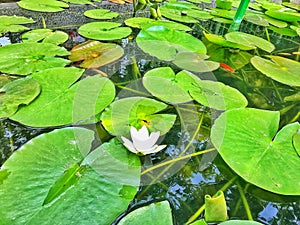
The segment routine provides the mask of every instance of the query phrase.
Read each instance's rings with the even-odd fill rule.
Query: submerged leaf
[[[111,43],[102,43],[98,41],[88,41],[74,47],[71,51],[71,55],[69,57],[70,60],[74,62],[75,61],[80,61],[84,60],[80,65],[81,67],[86,68],[96,68],[101,66],[112,62],[117,60],[118,59],[123,56],[124,52],[124,51],[121,46]]]
[[[26,104],[27,105],[31,102],[37,97],[40,92],[40,87],[39,83],[32,78],[28,77],[26,78],[18,79],[14,81],[8,83],[2,87],[0,89],[0,118],[12,116],[18,109],[18,106],[22,104]]]

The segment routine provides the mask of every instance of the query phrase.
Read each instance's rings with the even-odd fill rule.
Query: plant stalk
[[[236,13],[233,21],[230,27],[229,28],[228,32],[231,32],[238,31],[241,23],[242,21],[249,4],[250,0],[242,0],[240,3]]]

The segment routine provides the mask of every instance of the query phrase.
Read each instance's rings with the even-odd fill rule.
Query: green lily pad
[[[69,58],[72,62],[76,61],[80,61],[84,60],[80,65],[81,67],[86,68],[96,68],[101,66],[112,62],[115,61],[123,56],[124,52],[123,48],[121,46],[111,43],[102,43],[98,41],[88,41],[74,47],[71,51],[71,56],[70,54]]]
[[[64,59],[55,57],[56,56],[65,56],[70,54],[65,48],[57,46],[53,44],[47,43],[18,43],[4,46],[0,48],[0,71],[6,73],[10,74],[27,75],[32,73],[50,68],[59,67],[63,67],[69,64],[69,60]]]
[[[113,12],[107,9],[104,9],[98,8],[96,9],[88,10],[84,12],[84,15],[87,17],[95,19],[109,19],[116,18],[119,14],[117,12]]]
[[[261,15],[263,19],[264,19],[270,24],[279,28],[283,28],[288,26],[287,22],[276,19],[268,16],[264,14],[262,15]]]
[[[64,9],[69,7],[69,5],[67,3],[55,0],[42,0],[44,1],[36,0],[22,0],[16,3],[20,6],[19,7],[29,10],[43,12],[56,12],[63,11]]]
[[[296,31],[287,27],[281,28],[279,28],[274,26],[270,26],[267,28],[279,34],[291,37],[296,37],[298,35]]]
[[[293,145],[296,151],[300,158],[300,130],[298,130],[298,132],[293,135]]]
[[[211,15],[224,18],[228,19],[233,20],[236,13],[236,10],[227,10],[214,8],[210,10]]]
[[[289,22],[293,22],[300,21],[300,14],[294,10],[289,9],[287,8],[283,8],[285,9],[280,9],[278,10],[272,9],[265,12],[265,14],[276,19],[285,21]]]
[[[29,28],[19,24],[27,24],[36,22],[33,19],[24,17],[22,16],[10,16],[2,15],[0,18],[1,23],[0,26],[0,37],[2,33],[11,32],[21,32],[27,30],[29,30]]]
[[[155,223],[157,225],[172,225],[173,223],[172,218],[172,214],[170,206],[168,202],[169,201],[163,201],[161,202],[153,203],[149,205],[139,208],[131,212],[124,217],[119,221],[118,225],[140,225],[142,220],[144,224],[151,224]]]
[[[164,26],[170,28],[168,29],[172,29],[184,31],[189,31],[193,30],[189,27],[180,23],[172,22],[174,21],[160,20],[156,20],[148,18],[140,17],[133,17],[135,18],[130,18],[126,20],[125,19],[125,24],[128,26],[141,29],[146,29],[152,26]]]
[[[298,11],[300,11],[300,5],[296,3],[288,2],[282,2],[282,6],[283,5],[290,8],[294,9]]]
[[[0,88],[1,88],[7,84],[19,78],[16,77],[10,76],[9,76],[1,74],[0,75]]]
[[[248,182],[266,190],[276,193],[286,195],[300,195],[300,188],[299,190],[300,178],[298,172],[300,169],[300,158],[296,152],[293,145],[293,136],[300,128],[300,123],[289,124],[284,127],[277,133],[279,125],[280,113],[276,111],[270,111],[248,108],[241,108],[227,111],[222,114],[215,122],[211,130],[211,138],[212,142],[226,163],[239,175]]]
[[[232,23],[232,20],[224,18],[218,17],[216,17],[212,19],[214,21],[219,23],[230,24]]]
[[[291,25],[290,28],[294,30],[294,32],[295,30],[298,35],[299,37],[300,35],[300,27],[298,27]]]
[[[130,137],[130,127],[133,126],[139,130],[144,124],[149,128],[151,132],[160,131],[161,136],[162,135],[168,132],[172,127],[176,119],[176,115],[168,114],[155,114],[158,112],[163,110],[167,108],[167,105],[161,102],[157,101],[153,99],[141,97],[132,97],[118,100],[112,103],[101,115],[101,121],[106,130],[112,134],[116,136],[121,136]]]
[[[50,29],[37,29],[30,31],[23,34],[22,37],[22,41],[25,42],[34,42],[51,43],[57,45],[62,44],[67,41],[69,37],[67,36],[69,35],[64,32],[60,31],[53,31]]]
[[[94,136],[94,131],[81,128],[64,128],[40,135],[23,146],[5,162],[0,171],[0,209],[1,221],[7,225],[24,224],[47,224],[51,216],[51,224],[71,223],[84,225],[97,224],[111,224],[119,214],[123,212],[134,197],[138,189],[140,173],[140,164],[138,156],[129,153],[121,143],[115,139],[102,145],[89,154]]]
[[[163,26],[153,26],[145,30],[141,30],[136,39],[138,46],[145,52],[162,60],[170,61],[175,59],[176,55],[181,52],[194,52],[204,54],[206,54],[206,48],[204,44],[199,40],[191,35],[188,34],[181,31],[174,30]],[[164,49],[164,51],[161,50]]]
[[[220,225],[262,225],[264,224],[255,221],[245,220],[228,220],[230,221],[226,221],[219,224]]]
[[[246,14],[244,18],[246,21],[257,25],[266,27],[269,26],[269,22],[265,19],[259,14],[255,13],[250,13],[252,14]]]
[[[174,64],[183,69],[185,69],[194,72],[208,72],[213,71],[219,68],[219,63],[207,60],[205,60],[202,54],[200,54],[192,52],[182,52],[177,54],[175,59],[173,61]],[[209,56],[204,55],[205,57],[206,58]]]
[[[28,77],[26,78],[18,79],[14,81],[8,83],[2,87],[0,89],[0,118],[12,116],[18,109],[18,106],[22,104],[26,104],[27,105],[31,102],[37,97],[40,92],[40,87],[39,83],[32,78]]]
[[[27,107],[23,107],[14,115],[10,118],[23,124],[34,127],[44,127],[65,125],[67,124],[82,123],[86,120],[102,111],[115,97],[115,89],[113,84],[109,79],[99,76],[94,76],[88,77],[78,82],[75,82],[81,77],[83,70],[71,67],[69,68],[57,68],[46,70],[33,74],[32,77],[42,85],[42,91],[38,98]],[[93,122],[96,120],[92,118]]]
[[[79,27],[78,32],[81,35],[87,38],[89,38],[99,40],[114,40],[124,38],[131,34],[131,29],[127,27],[119,27],[123,24],[115,22],[114,22],[92,22],[83,25]]]
[[[271,60],[264,59],[258,56],[254,56],[251,60],[252,65],[258,70],[260,71],[267,76],[279,82],[289,85],[296,86],[300,86],[300,77],[299,73],[300,69],[300,63],[296,61],[282,57],[278,56],[273,56],[271,55],[267,57],[271,59]]]
[[[78,4],[83,5],[88,4],[89,5],[93,4],[93,2],[88,0],[62,0],[65,2],[73,4]]]
[[[254,35],[248,34],[241,32],[230,32],[225,35],[225,37],[228,41],[233,42],[239,44],[245,45],[251,47],[257,47],[263,50],[268,52],[272,52],[275,48],[275,46],[270,42],[262,38],[258,37]]]

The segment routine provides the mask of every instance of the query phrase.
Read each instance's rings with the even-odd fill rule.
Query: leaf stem
[[[239,182],[239,181],[236,182],[243,204],[248,218],[248,220],[252,220],[253,221],[252,213],[245,195],[244,191]],[[249,185],[248,183],[245,188],[245,192],[246,191]]]

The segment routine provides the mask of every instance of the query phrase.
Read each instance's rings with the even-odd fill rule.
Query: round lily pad
[[[70,60],[74,62],[75,61],[83,61],[80,65],[81,67],[86,68],[96,68],[101,66],[112,62],[115,61],[123,56],[124,52],[123,48],[120,46],[116,44],[110,43],[102,43],[98,41],[88,41],[74,47],[71,51],[71,55],[69,57]]]
[[[101,115],[101,121],[106,130],[112,134],[116,136],[121,136],[130,137],[130,127],[133,126],[139,130],[144,124],[148,127],[151,132],[155,132],[160,131],[161,136],[162,135],[168,132],[172,127],[176,119],[176,115],[170,114],[157,114],[158,112],[163,110],[167,108],[167,105],[161,102],[157,101],[153,99],[141,97],[132,97],[118,100],[112,103]]]
[[[65,48],[57,46],[53,44],[47,43],[18,43],[4,46],[0,48],[0,71],[6,73],[10,74],[27,75],[39,71],[51,68],[58,67],[63,67],[67,65],[70,61],[66,59],[54,57],[57,56],[65,56],[70,54]]]
[[[10,16],[2,15],[0,18],[1,23],[0,26],[0,35],[1,37],[1,33],[12,32],[21,32],[27,30],[29,30],[30,29],[20,24],[27,24],[36,22],[33,19],[24,17],[22,16]]]
[[[297,11],[286,8],[282,9],[280,9],[278,10],[272,9],[265,12],[265,14],[276,19],[277,19],[289,22],[295,22],[300,21],[300,15]]]
[[[175,59],[176,55],[181,52],[194,52],[204,54],[206,54],[206,48],[204,44],[199,40],[191,35],[181,31],[170,29],[164,26],[153,26],[145,30],[141,30],[136,39],[138,46],[145,52],[162,60],[170,61]]]
[[[53,31],[50,29],[34,29],[36,30],[29,31],[23,34],[22,37],[22,41],[25,42],[34,42],[51,43],[57,45],[62,44],[67,41],[69,37],[67,36],[69,35],[64,32],[60,31]]]
[[[272,52],[275,48],[275,46],[270,42],[262,38],[258,37],[257,36],[241,32],[230,32],[225,35],[225,37],[228,41],[247,46],[256,48],[257,47],[263,50],[268,52]]]
[[[53,0],[42,0],[44,1],[36,0],[22,0],[16,3],[20,6],[19,7],[29,10],[43,12],[56,12],[63,11],[64,9],[69,7],[70,6],[66,3],[61,1]]]
[[[142,220],[144,224],[151,224],[155,223],[157,225],[172,225],[173,223],[172,218],[172,214],[170,206],[168,202],[169,201],[163,201],[161,202],[153,203],[149,205],[139,208],[131,212],[124,217],[119,221],[118,225],[140,225]]]
[[[30,77],[25,77],[27,78],[18,79],[14,81],[8,83],[2,87],[0,89],[0,118],[12,116],[18,109],[18,106],[22,104],[26,104],[27,105],[31,102],[37,97],[40,92],[40,87],[39,83],[32,78]]]
[[[273,56],[271,55],[267,57],[271,59],[271,60],[264,59],[258,56],[254,56],[251,60],[252,65],[258,70],[260,71],[267,76],[279,82],[289,85],[296,86],[300,86],[300,73],[299,75],[300,67],[300,63],[296,61],[282,57],[278,56]]]
[[[286,195],[300,195],[300,179],[298,171],[300,171],[300,158],[294,148],[293,143],[293,136],[300,128],[300,123],[295,123],[286,125],[277,133],[279,125],[280,113],[275,111],[270,111],[248,108],[242,108],[238,109],[233,109],[225,112],[217,119],[212,127],[211,134],[211,138],[212,142],[226,163],[239,175],[248,182],[266,190],[276,193]]]
[[[124,38],[131,34],[131,29],[127,27],[119,27],[123,24],[115,22],[114,22],[92,22],[83,25],[79,27],[78,32],[81,35],[87,38],[89,38],[99,40],[114,40]]]
[[[84,15],[90,18],[97,19],[110,19],[114,18],[118,16],[118,13],[117,12],[113,12],[107,9],[102,9],[98,8],[96,9],[88,10],[84,12]]]
[[[40,83],[42,87],[42,91],[38,98],[28,106],[22,108],[14,115],[10,118],[23,124],[34,127],[45,127],[79,123],[85,123],[86,119],[90,123],[98,121],[93,117],[103,110],[115,97],[115,91],[114,84],[109,79],[99,76],[94,76],[88,77],[78,82],[75,82],[82,76],[83,70],[71,67],[69,68],[56,68],[43,71],[32,75],[33,78]]]
[[[84,225],[97,224],[111,224],[126,208],[137,192],[140,178],[140,165],[139,158],[133,154],[129,154],[125,147],[116,139],[102,145],[89,154],[94,136],[94,131],[81,128],[64,128],[40,135],[23,146],[4,163],[0,171],[0,208],[1,222],[7,225],[20,224],[48,224],[51,217],[51,224],[71,223]]]

